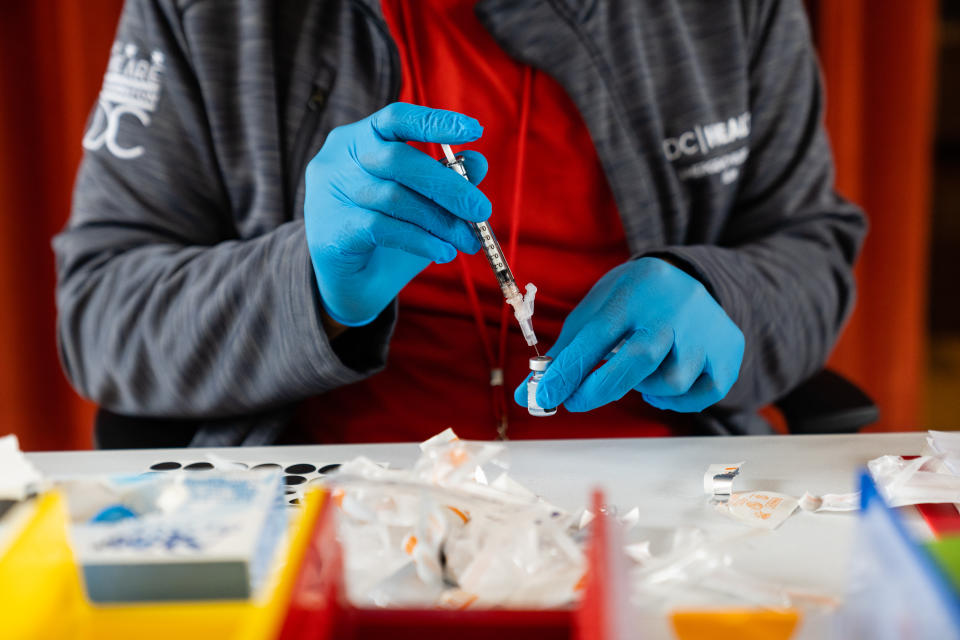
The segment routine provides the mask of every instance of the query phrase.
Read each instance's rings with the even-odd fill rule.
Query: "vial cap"
[[[537,356],[529,358],[529,367],[531,371],[545,371],[552,362],[552,358],[548,356]]]

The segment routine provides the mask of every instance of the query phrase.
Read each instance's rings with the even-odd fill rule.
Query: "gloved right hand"
[[[482,154],[466,151],[457,153],[463,156],[471,184],[454,171],[410,145],[406,141],[460,144],[478,139],[483,129],[476,120],[458,113],[402,103],[394,103],[360,121],[332,129],[321,149],[306,167],[304,212],[307,243],[324,310],[333,320],[347,326],[361,326],[372,322],[414,276],[432,262],[445,263],[455,259],[458,250],[473,254],[481,247],[468,221],[478,222],[489,218],[492,204],[476,186],[486,174],[488,164]]]

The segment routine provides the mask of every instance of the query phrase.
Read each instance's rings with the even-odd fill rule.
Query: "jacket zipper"
[[[295,171],[290,174],[288,189],[290,201],[289,209],[292,210],[296,197],[296,191],[308,163],[307,155],[321,118],[327,95],[323,89],[315,86],[307,104],[308,113],[299,130],[293,153]],[[373,24],[381,35],[388,51],[391,81],[385,105],[394,102],[399,98],[401,79],[399,51],[389,32],[386,22],[376,16],[362,3],[355,3]]]
[[[377,20],[378,26],[384,38],[390,57],[391,86],[389,92],[387,103],[395,102],[399,99],[402,77],[399,53],[397,46],[389,32],[386,23],[381,21]]]
[[[292,166],[295,170],[290,173],[288,187],[289,207],[291,211],[295,203],[298,186],[305,172],[306,166],[309,160],[307,156],[309,152],[322,115],[322,109],[326,101],[326,92],[319,87],[315,86],[307,103],[307,113],[298,131],[292,155],[293,161]]]
[[[378,16],[363,2],[354,0],[354,6],[358,8],[376,28],[382,37],[389,53],[390,73],[391,82],[384,106],[396,101],[399,97],[402,78],[401,76],[399,51],[390,33],[386,21]]]

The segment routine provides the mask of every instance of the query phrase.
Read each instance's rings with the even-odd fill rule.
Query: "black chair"
[[[96,414],[94,425],[94,446],[99,449],[177,448],[189,446],[198,426],[197,421],[132,417],[118,414],[99,408]]]
[[[783,415],[791,434],[854,433],[879,419],[879,411],[872,399],[854,384],[832,371],[823,369],[775,403]],[[99,409],[95,421],[95,443],[98,448],[109,449],[172,447],[183,447],[189,444],[200,422],[193,420],[138,418],[121,415]],[[204,421],[208,425],[214,421]]]
[[[784,416],[791,434],[811,434],[854,433],[879,419],[879,409],[870,397],[854,384],[838,374],[828,369],[823,369],[798,386],[785,396],[774,403]]]

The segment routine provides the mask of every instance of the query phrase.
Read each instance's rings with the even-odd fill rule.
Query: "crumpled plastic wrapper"
[[[960,432],[949,432],[932,430],[928,432],[926,439],[926,445],[923,453],[936,456],[942,458],[948,470],[954,475],[960,476]]]
[[[739,534],[718,536],[697,528],[684,527],[673,530],[668,536],[664,549],[651,554],[649,543],[628,545],[627,553],[636,564],[632,572],[632,604],[645,620],[657,619],[663,612],[681,609],[723,608],[760,608],[777,609],[798,608],[807,616],[822,616],[836,609],[840,602],[830,595],[764,579],[739,570],[733,561],[733,552],[739,547],[750,544],[751,538],[765,533],[757,530],[749,530]]]
[[[15,435],[0,436],[0,499],[15,500],[22,500],[29,495],[38,491],[41,487],[43,479],[37,470],[26,458],[20,450],[18,440]]]
[[[892,507],[929,503],[960,503],[960,475],[955,475],[952,470],[946,463],[946,456],[942,455],[922,456],[911,459],[891,455],[879,457],[868,462],[868,468],[879,490],[887,502]]]
[[[332,482],[333,501],[340,505],[338,534],[343,548],[348,597],[356,605],[388,607],[497,608],[552,608],[570,605],[577,599],[586,565],[578,516],[571,515],[542,500],[501,471],[491,483],[483,467],[493,462],[504,448],[501,444],[460,440],[449,429],[421,445],[422,454],[411,469],[390,469],[362,456],[342,465]]]

